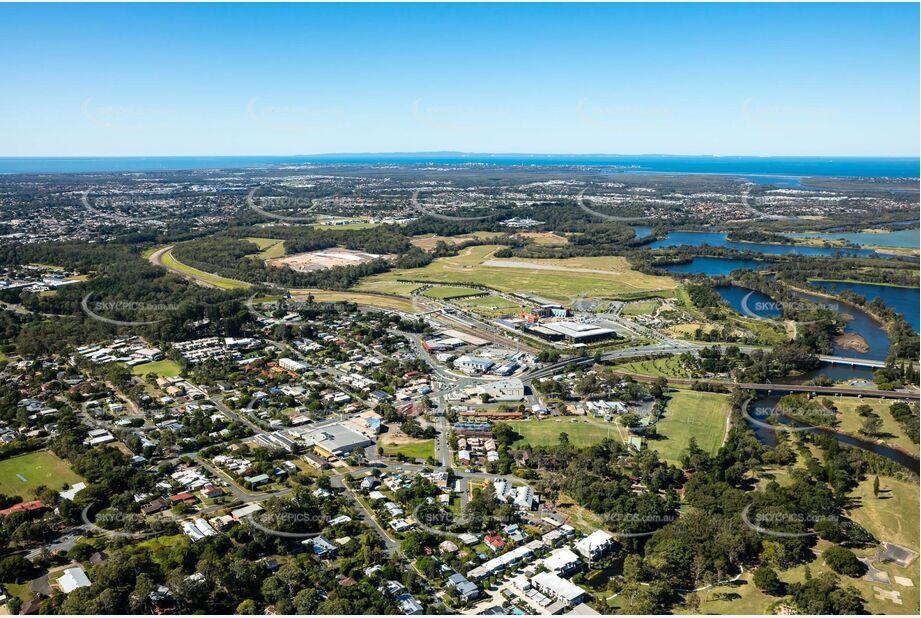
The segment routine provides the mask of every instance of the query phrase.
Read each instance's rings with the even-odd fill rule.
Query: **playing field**
[[[489,295],[455,301],[455,305],[466,308],[475,313],[487,318],[493,318],[516,313],[522,306],[521,304],[495,295]]]
[[[660,303],[658,300],[645,300],[628,303],[624,307],[622,313],[627,316],[644,315],[653,314]]]
[[[10,496],[20,496],[27,500],[35,498],[34,490],[42,484],[54,490],[62,490],[66,485],[70,486],[84,480],[78,475],[72,471],[68,463],[48,451],[40,451],[0,461],[0,493]]]
[[[257,245],[259,249],[259,253],[254,256],[263,259],[271,259],[281,257],[285,255],[285,250],[284,241],[270,238],[254,237],[248,237],[243,239]]]
[[[422,268],[397,270],[367,278],[365,282],[402,280],[450,284],[480,284],[500,291],[530,294],[567,303],[577,298],[597,298],[630,299],[649,295],[671,296],[677,284],[671,278],[648,275],[634,271],[623,257],[613,256],[560,259],[494,259],[493,254],[500,248],[497,244],[467,247],[457,256],[441,258]]]
[[[422,292],[422,295],[432,298],[445,300],[449,299],[476,296],[482,296],[488,293],[474,288],[450,286],[434,286]]]
[[[670,462],[678,463],[691,438],[695,438],[699,447],[710,454],[714,454],[722,443],[730,410],[727,395],[685,390],[678,390],[670,393],[665,414],[660,418],[656,426],[657,437],[646,441],[648,447],[659,452],[660,456]]]
[[[398,444],[381,442],[381,445],[384,449],[384,454],[390,456],[401,454],[410,459],[426,459],[430,457],[434,457],[435,449],[435,439],[429,439],[427,440],[412,440],[402,441]]]
[[[160,377],[177,377],[181,372],[181,366],[173,360],[165,359],[160,361],[152,362],[134,366],[131,370],[133,375],[143,376],[149,373],[153,373]]]
[[[533,446],[546,446],[559,444],[559,437],[560,433],[567,433],[570,444],[578,447],[583,447],[597,444],[609,437],[620,441],[620,436],[618,428],[615,424],[593,419],[566,417],[555,417],[538,420],[510,421],[508,424],[523,437],[515,443],[516,447],[526,444]]]

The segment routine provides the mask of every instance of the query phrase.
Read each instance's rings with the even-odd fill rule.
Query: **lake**
[[[752,270],[769,267],[771,262],[746,259],[718,258],[702,256],[697,256],[687,263],[665,266],[661,268],[672,273],[702,274],[709,276],[728,276],[733,270],[746,268]]]
[[[814,232],[788,233],[784,235],[793,238],[817,238],[827,240],[842,240],[861,245],[900,248],[919,248],[919,228],[912,228],[881,233],[861,232]]]
[[[761,318],[772,319],[782,317],[781,307],[767,295],[738,286],[715,286],[715,290],[722,298],[728,302],[732,309],[741,315],[750,317],[754,315]]]
[[[631,226],[634,231],[636,238],[643,238],[648,236],[652,233],[653,229],[652,227],[644,226]]]
[[[840,313],[852,317],[845,323],[844,334],[852,333],[862,336],[869,348],[867,352],[861,352],[840,346],[833,342],[833,355],[837,356],[884,361],[888,355],[889,345],[889,336],[882,326],[865,312],[854,306],[816,295],[798,292],[794,292],[794,296],[825,306],[832,304],[837,305]]]
[[[826,281],[811,281],[811,285],[828,292],[837,294],[845,290],[849,290],[862,296],[870,302],[877,298],[886,306],[902,315],[915,331],[919,333],[919,310],[921,310],[921,289],[880,285],[865,283]]]
[[[671,231],[666,238],[658,240],[646,246],[650,249],[657,249],[681,246],[691,246],[696,247],[703,246],[722,247],[740,250],[754,251],[765,254],[776,255],[834,256],[838,255],[867,256],[876,255],[872,250],[843,248],[812,247],[728,241],[725,233],[717,232],[703,232]]]

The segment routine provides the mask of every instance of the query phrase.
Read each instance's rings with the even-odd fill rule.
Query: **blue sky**
[[[918,156],[919,150],[919,8],[917,4],[699,5],[239,5],[0,5],[0,156],[283,155],[341,152],[436,151],[551,153]]]

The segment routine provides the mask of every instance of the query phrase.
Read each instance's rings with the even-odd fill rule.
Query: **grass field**
[[[445,300],[449,299],[460,298],[475,296],[483,296],[489,293],[474,288],[450,286],[436,286],[423,291],[422,295],[432,298]]]
[[[373,282],[363,282],[354,288],[359,291],[377,292],[401,296],[408,296],[414,291],[419,288],[421,284],[410,282],[388,281],[377,281]]]
[[[501,291],[516,293],[528,293],[567,303],[577,297],[625,299],[651,295],[672,296],[676,284],[671,278],[646,275],[631,269],[625,258],[616,256],[537,260],[533,259],[497,260],[491,256],[500,248],[497,244],[467,247],[457,256],[440,258],[423,268],[397,270],[367,278],[363,283],[400,280],[450,284],[479,284]]]
[[[568,239],[566,237],[550,232],[521,232],[515,235],[528,239],[531,243],[539,245],[565,245],[569,243]]]
[[[459,244],[470,240],[491,238],[504,235],[500,232],[478,231],[470,234],[466,234],[457,236],[446,236],[432,235],[416,236],[411,240],[412,244],[425,250],[430,250],[434,248],[440,240],[450,245]]]
[[[26,499],[31,499],[35,497],[34,490],[39,486],[44,485],[54,490],[63,489],[65,485],[72,485],[84,479],[72,471],[68,463],[48,451],[40,451],[0,461],[0,493],[10,496],[18,495]],[[24,481],[16,475],[22,475]]]
[[[678,390],[670,393],[665,414],[660,418],[656,426],[657,439],[647,440],[647,446],[659,452],[660,456],[670,462],[678,463],[691,438],[695,438],[700,448],[713,455],[722,443],[730,408],[726,395],[685,390]]]
[[[579,417],[555,417],[538,420],[513,421],[509,422],[513,429],[523,437],[513,445],[520,446],[527,444],[534,446],[546,446],[559,444],[559,435],[565,432],[568,436],[571,444],[578,447],[590,446],[599,443],[608,437],[619,440],[620,436],[616,424]]]
[[[616,370],[657,377],[671,377],[686,378],[687,374],[682,368],[678,356],[668,356],[670,357],[634,362],[616,366]]]
[[[214,274],[205,272],[191,267],[180,262],[173,256],[171,251],[167,251],[162,256],[162,262],[168,269],[178,271],[203,283],[223,289],[242,289],[249,288],[251,284],[227,278]]]
[[[247,237],[242,239],[251,242],[257,245],[259,249],[259,253],[254,256],[264,260],[276,258],[284,256],[286,252],[283,240],[269,238],[255,237]]]
[[[883,400],[861,399],[854,397],[834,397],[832,399],[839,412],[837,417],[840,422],[838,430],[866,439],[864,435],[860,434],[860,429],[863,423],[863,418],[856,411],[857,407],[864,404],[869,405],[882,421],[881,433],[878,439],[888,444],[897,446],[917,456],[919,455],[919,445],[914,443],[904,432],[889,412],[891,402]]]
[[[915,551],[921,551],[919,536],[919,493],[917,481],[903,481],[888,477],[880,477],[880,499],[873,495],[873,477],[869,476],[861,482],[849,496],[859,500],[859,506],[848,512],[848,516],[871,532],[877,539],[905,546]]]
[[[292,295],[299,300],[303,300],[311,293],[317,302],[338,302],[347,301],[367,306],[403,311],[407,313],[416,313],[417,311],[410,300],[406,299],[349,291],[344,292],[336,291],[319,290],[291,289]]]
[[[643,301],[632,302],[625,305],[622,311],[623,315],[631,316],[640,315],[646,315],[653,314],[660,303],[656,300],[645,300]]]
[[[455,301],[456,305],[466,308],[475,313],[487,318],[493,318],[517,312],[522,306],[521,304],[498,296],[489,295]]]
[[[131,368],[132,375],[144,376],[149,373],[153,373],[161,377],[177,377],[181,372],[181,366],[173,360],[165,359],[164,360],[137,365]]]
[[[388,443],[382,440],[381,445],[384,450],[384,454],[390,456],[401,454],[410,459],[426,459],[430,457],[434,457],[435,449],[435,439],[429,439],[427,440],[422,440],[404,441],[398,444]]]

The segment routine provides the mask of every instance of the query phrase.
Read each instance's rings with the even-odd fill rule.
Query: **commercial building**
[[[557,322],[543,323],[540,328],[547,330],[562,336],[568,343],[588,343],[617,337],[618,336],[615,330],[588,323],[565,321]]]
[[[374,440],[343,425],[336,423],[304,435],[303,439],[308,446],[312,446],[317,453],[324,457],[338,457],[349,454],[354,450],[373,445]]]
[[[488,395],[492,401],[517,401],[525,397],[525,389],[522,381],[518,378],[511,378],[504,380],[496,381],[478,385],[475,390],[476,393]]]
[[[489,359],[466,355],[455,358],[453,365],[456,368],[467,373],[484,373],[494,366],[495,362]]]

